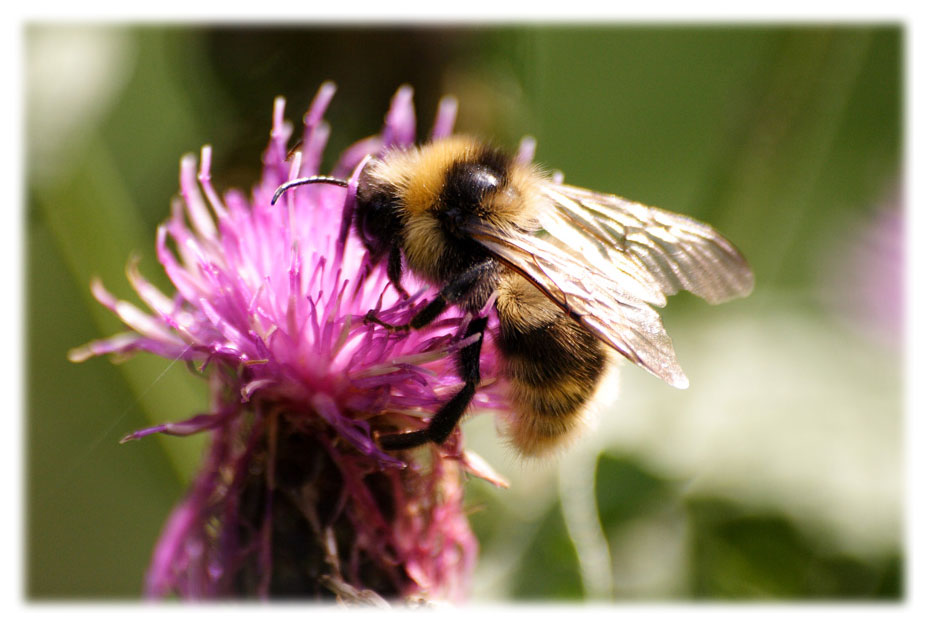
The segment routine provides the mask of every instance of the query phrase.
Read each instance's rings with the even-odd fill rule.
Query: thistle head
[[[157,433],[180,435],[209,430],[212,439],[203,466],[189,493],[168,521],[153,558],[146,588],[151,595],[177,594],[190,597],[346,594],[368,590],[389,596],[462,596],[477,547],[460,507],[463,470],[497,480],[462,445],[458,435],[426,453],[386,452],[377,445],[377,432],[419,428],[459,384],[453,355],[475,339],[465,338],[466,315],[453,309],[433,325],[399,334],[364,321],[371,310],[384,322],[407,322],[435,291],[411,278],[403,279],[408,296],[399,293],[350,227],[364,160],[391,147],[412,145],[416,134],[411,88],[404,87],[395,95],[380,134],[356,142],[341,154],[329,175],[346,184],[297,186],[272,204],[276,189],[289,180],[317,176],[330,129],[322,117],[334,93],[334,85],[324,83],[306,113],[298,151],[288,151],[292,130],[284,118],[284,99],[275,100],[270,141],[263,155],[260,179],[248,194],[233,190],[221,194],[212,186],[210,148],[180,161],[180,194],[156,237],[156,254],[175,291],[166,295],[141,275],[132,260],[127,275],[147,310],[112,296],[97,280],[91,285],[95,297],[125,323],[129,331],[73,349],[69,357],[78,362],[97,355],[123,356],[142,351],[188,362],[212,381],[212,410],[195,417],[135,431],[126,441]],[[446,99],[440,107],[431,136],[442,137],[452,132],[455,105]],[[502,404],[492,384],[477,391],[476,408],[493,408]],[[493,355],[487,352],[482,370],[491,377],[497,371]],[[303,555],[284,552],[284,544],[307,549]]]

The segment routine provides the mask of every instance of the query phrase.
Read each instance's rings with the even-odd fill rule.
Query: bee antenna
[[[281,195],[289,189],[303,185],[321,183],[336,185],[347,188],[349,184],[346,180],[333,177],[319,175],[295,179],[286,182],[279,187],[275,192],[271,201],[271,205],[275,204]]]

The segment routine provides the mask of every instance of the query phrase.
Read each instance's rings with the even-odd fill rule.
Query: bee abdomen
[[[540,455],[567,441],[582,424],[588,406],[598,388],[607,364],[606,350],[601,342],[540,294],[544,302],[522,299],[525,293],[502,291],[497,303],[500,325],[497,346],[504,359],[505,373],[509,382],[509,396],[514,413],[509,422],[507,436],[515,447],[525,455]]]

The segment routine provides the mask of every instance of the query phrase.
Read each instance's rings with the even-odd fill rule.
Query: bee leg
[[[441,444],[447,439],[469,406],[480,380],[480,368],[479,361],[484,333],[487,323],[487,317],[472,320],[465,331],[465,338],[479,333],[478,339],[473,343],[461,349],[457,356],[459,373],[464,381],[464,386],[438,410],[425,429],[411,432],[385,435],[380,438],[382,448],[391,450],[412,448],[430,442]]]
[[[364,316],[364,321],[368,323],[375,323],[392,331],[405,331],[409,329],[421,329],[433,321],[452,303],[457,303],[463,300],[470,292],[474,286],[493,265],[492,260],[473,266],[452,282],[443,288],[436,297],[412,317],[409,323],[401,325],[395,325],[384,322],[377,318],[372,309]]]
[[[415,447],[429,442],[442,443],[450,434],[467,408],[475,393],[480,380],[479,361],[483,338],[487,323],[487,317],[472,319],[466,330],[465,337],[480,334],[475,342],[460,350],[457,358],[460,375],[465,385],[440,408],[425,429],[411,432],[385,435],[380,438],[380,444],[385,449],[403,449]],[[433,321],[452,303],[459,303],[467,297],[482,278],[493,269],[494,261],[487,261],[471,267],[443,289],[440,293],[411,319],[410,323],[404,326],[387,326],[393,329],[420,329]],[[376,320],[372,313],[368,313],[367,321]]]
[[[399,294],[401,298],[405,300],[409,298],[409,293],[401,286],[402,266],[402,257],[400,248],[394,244],[390,251],[387,264],[387,275],[389,280]]]
[[[389,330],[402,332],[407,331],[411,328],[415,329],[419,329],[429,324],[441,314],[448,306],[448,302],[440,294],[412,317],[409,323],[401,325],[390,324],[382,321],[374,315],[375,311],[371,310],[364,316],[364,321],[368,323],[375,323]]]

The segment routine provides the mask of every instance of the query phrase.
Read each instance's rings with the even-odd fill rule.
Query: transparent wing
[[[467,226],[468,232],[499,260],[520,274],[591,332],[633,362],[680,389],[689,384],[677,361],[671,342],[656,311],[650,305],[665,306],[665,296],[684,288],[714,303],[751,292],[754,277],[742,256],[729,242],[711,228],[693,219],[579,188],[551,183],[542,192],[549,201],[538,211],[539,231],[534,233],[520,231],[502,232],[494,226],[478,223]]]
[[[560,249],[544,238],[525,232],[502,234],[487,225],[471,227],[472,236],[480,242],[499,260],[526,278],[549,298],[594,334],[633,362],[678,388],[685,388],[689,383],[676,360],[671,341],[664,329],[658,314],[637,293],[643,287],[629,276],[622,278],[617,270],[610,276],[578,260],[575,256]]]
[[[587,250],[596,249],[592,263],[633,264],[637,266],[651,289],[664,295],[671,295],[685,289],[713,304],[749,294],[754,287],[753,273],[742,255],[731,243],[711,227],[692,218],[648,206],[619,197],[561,184],[551,183],[543,187],[543,194],[552,202],[545,205],[539,216],[540,226],[551,238],[562,241],[565,246],[585,256]],[[666,300],[659,298],[651,303],[662,306]]]

